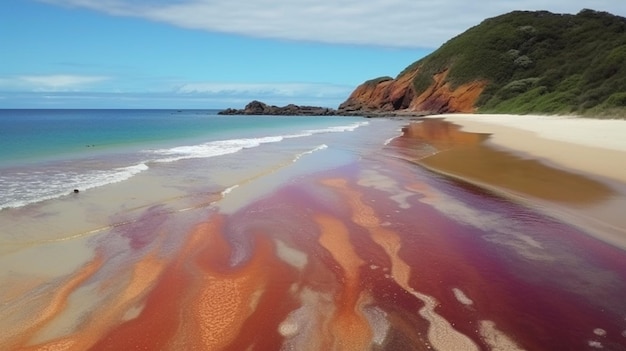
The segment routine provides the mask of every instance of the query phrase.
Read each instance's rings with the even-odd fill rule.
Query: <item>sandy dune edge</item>
[[[426,118],[443,118],[448,121],[460,125],[464,131],[471,132],[492,134],[488,143],[541,159],[546,160],[555,165],[590,174],[606,177],[626,183],[626,120],[605,120],[560,116],[464,114],[448,114],[444,115],[429,116]]]

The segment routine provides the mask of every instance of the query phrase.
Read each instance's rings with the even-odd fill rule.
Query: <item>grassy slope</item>
[[[486,20],[479,25],[452,39],[432,54],[410,66],[421,65],[420,74],[414,79],[414,86],[418,95],[431,84],[433,75],[449,67],[448,81],[454,86],[477,80],[486,80],[490,83],[478,100],[479,112],[518,113],[560,113],[569,114],[626,116],[626,19],[606,13],[584,10],[576,15],[560,15],[547,12],[514,12]]]

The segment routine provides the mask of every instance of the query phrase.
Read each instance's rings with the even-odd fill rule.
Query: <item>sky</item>
[[[240,108],[253,99],[276,105],[294,104],[338,107],[361,82],[383,76],[395,76],[407,66],[432,52],[448,40],[486,19],[515,10],[546,10],[558,13],[576,13],[585,8],[609,12],[626,18],[626,1],[619,0],[409,0],[8,0],[0,2],[0,108],[166,108],[181,109]]]

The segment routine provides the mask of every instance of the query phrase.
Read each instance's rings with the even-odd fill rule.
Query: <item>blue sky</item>
[[[279,106],[290,103],[337,107],[357,85],[368,79],[386,75],[395,76],[408,65],[431,52],[444,42],[486,18],[517,9],[575,13],[586,7],[626,16],[626,2],[611,0],[582,1],[488,0],[473,4],[464,0],[122,0],[21,0],[1,2],[0,8],[0,108],[212,108],[241,107],[254,98]]]

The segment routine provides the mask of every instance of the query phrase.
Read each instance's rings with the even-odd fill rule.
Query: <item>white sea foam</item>
[[[322,144],[313,149],[306,151],[296,155],[294,158],[294,162],[298,161],[300,158],[306,155],[311,154],[317,151],[323,150],[328,148],[328,146],[326,144]]]
[[[290,247],[282,241],[277,239],[276,242],[276,248],[277,256],[285,262],[301,270],[307,265],[308,261],[308,257],[306,253]]]
[[[418,312],[421,316],[429,322],[427,334],[429,342],[437,350],[457,350],[478,351],[478,346],[468,337],[464,334],[456,330],[449,321],[435,311],[438,304],[437,299],[413,290],[409,292],[415,296],[425,304]]]
[[[223,140],[213,141],[197,145],[181,146],[165,149],[152,150],[153,154],[167,157],[157,159],[156,162],[172,162],[185,159],[215,157],[235,153],[245,149],[257,147],[265,143],[271,143],[283,141],[284,136],[270,136],[268,137],[252,138]]]
[[[306,137],[314,135],[314,133],[310,132],[304,132],[300,133],[285,135],[284,137],[285,139],[294,138]]]
[[[395,139],[402,136],[404,133],[401,128],[398,132],[398,135],[397,135],[386,140],[384,143],[385,146],[392,142]]]
[[[307,132],[314,134],[327,133],[344,132],[353,131],[362,126],[370,125],[369,124],[369,122],[365,121],[360,121],[362,122],[357,122],[349,125],[339,126],[335,126],[319,129],[310,130]]]
[[[601,342],[594,340],[589,340],[588,343],[589,346],[593,348],[599,349],[603,349],[603,346]]]
[[[492,321],[486,320],[482,320],[479,325],[479,330],[481,335],[486,343],[490,346],[491,350],[496,351],[525,351],[525,349],[522,349],[516,342],[503,332],[496,328],[496,324]]]
[[[158,156],[155,162],[172,162],[185,159],[200,158],[207,158],[231,154],[246,149],[257,147],[263,144],[270,143],[280,142],[286,139],[298,138],[311,136],[317,134],[347,132],[353,131],[362,126],[368,125],[370,123],[365,121],[339,126],[334,126],[325,128],[308,130],[291,134],[250,138],[220,140],[194,145],[181,146],[165,149],[150,150],[149,152]]]
[[[593,331],[594,334],[598,336],[606,336],[607,333],[606,330],[605,330],[601,328],[595,328]]]
[[[382,346],[386,338],[391,327],[389,320],[387,318],[387,313],[383,310],[375,306],[368,306],[363,309],[363,313],[367,320],[371,328],[372,332],[372,342],[377,345]]]
[[[6,188],[8,193],[12,195],[8,201],[0,203],[0,209],[21,207],[29,204],[61,197],[67,195],[74,189],[82,191],[118,182],[124,181],[149,168],[144,162],[139,164],[107,170],[95,170],[86,172],[72,171],[57,171],[46,174],[42,171],[36,171],[29,173],[21,174],[18,179],[8,179],[1,177],[2,188]]]
[[[473,300],[470,299],[463,291],[458,288],[453,288],[452,290],[454,294],[456,299],[462,304],[468,306],[472,305],[473,304]]]
[[[61,197],[70,194],[73,189],[86,190],[127,180],[135,175],[148,169],[148,164],[152,162],[160,163],[173,162],[186,159],[207,158],[231,154],[268,143],[277,143],[287,139],[308,137],[317,134],[353,131],[362,126],[369,124],[369,122],[358,122],[350,124],[325,128],[299,131],[290,134],[210,141],[195,145],[185,145],[162,149],[144,150],[141,156],[145,161],[131,166],[107,169],[85,169],[72,165],[70,170],[61,165],[54,169],[30,170],[16,171],[11,174],[0,174],[0,192],[3,196],[0,200],[0,209],[21,207],[29,204]],[[328,146],[324,144],[296,156],[294,162],[304,155],[324,149]],[[222,194],[225,195],[234,188],[229,188]]]
[[[226,196],[228,194],[234,190],[235,189],[239,187],[239,185],[237,184],[227,188],[221,192],[222,197]]]

